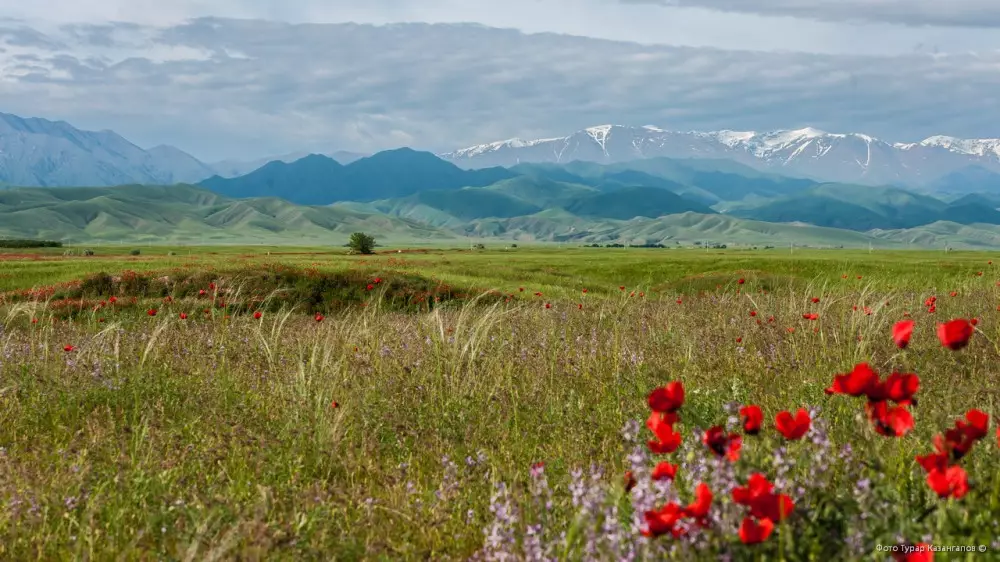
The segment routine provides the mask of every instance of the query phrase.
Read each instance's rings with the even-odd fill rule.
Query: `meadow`
[[[3,251],[0,257],[0,559],[173,560],[607,560],[860,560],[1000,560],[1000,445],[994,417],[1000,412],[1000,261],[986,253],[562,248],[380,250],[374,256],[349,256],[338,249],[271,247],[143,248],[137,257],[127,247],[67,258],[59,249]],[[976,321],[967,346],[940,338],[938,325],[956,318]],[[889,383],[879,392],[855,365],[867,363]],[[903,345],[897,322],[913,320],[913,332]]]

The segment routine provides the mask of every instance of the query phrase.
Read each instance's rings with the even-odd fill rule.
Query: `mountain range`
[[[944,136],[934,136],[915,143],[891,143],[858,133],[842,134],[825,132],[812,128],[766,132],[739,131],[691,132],[670,131],[651,126],[640,127],[604,125],[585,129],[564,137],[529,140],[513,139],[483,144],[443,154],[441,156],[463,167],[511,166],[528,162],[568,163],[575,160],[609,163],[625,162],[652,157],[729,159],[758,169],[824,181],[856,183],[872,185],[928,186],[950,174],[972,173],[968,169],[988,172],[992,185],[1000,187],[1000,139],[960,139]]]

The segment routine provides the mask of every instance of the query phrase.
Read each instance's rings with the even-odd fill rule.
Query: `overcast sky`
[[[651,124],[670,129],[719,129],[765,130],[811,126],[837,132],[864,132],[893,141],[914,141],[935,134],[969,137],[1000,137],[1000,2],[993,0],[339,0],[33,0],[0,6],[0,111],[67,121],[84,129],[113,129],[143,147],[170,143],[203,159],[250,158],[301,150],[365,152],[404,145],[439,151],[511,137],[557,136],[602,123]],[[385,25],[406,22],[479,25]]]

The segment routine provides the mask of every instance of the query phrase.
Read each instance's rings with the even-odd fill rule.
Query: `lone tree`
[[[375,243],[375,238],[362,232],[356,232],[351,235],[348,245],[353,253],[372,254]]]

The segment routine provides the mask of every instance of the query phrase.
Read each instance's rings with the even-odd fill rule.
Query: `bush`
[[[141,254],[141,253],[139,249],[132,249],[129,254],[132,256],[137,256]]]
[[[351,235],[348,245],[352,252],[362,254],[372,254],[375,243],[375,238],[362,232],[356,232]]]
[[[83,251],[83,255],[86,256],[94,256],[95,254],[95,252],[91,249],[86,249]]]
[[[0,240],[0,248],[39,248],[62,247],[62,243],[55,241],[34,240],[20,239],[6,239],[4,240]]]

